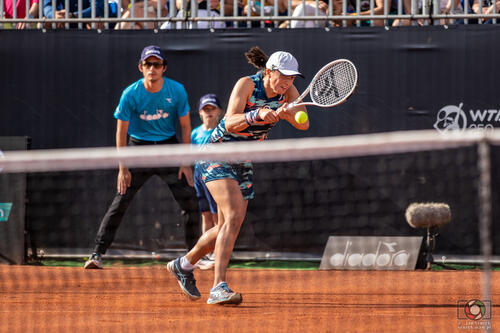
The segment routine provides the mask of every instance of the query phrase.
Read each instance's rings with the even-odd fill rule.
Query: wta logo
[[[457,315],[458,319],[466,319],[474,321],[478,321],[482,320],[491,319],[491,301],[484,301],[476,299],[472,300],[464,301],[459,301],[457,307]]]
[[[457,106],[453,105],[448,105],[441,108],[437,114],[435,123],[432,126],[441,133],[445,133],[449,131],[462,131],[466,129],[472,129],[483,130],[494,129],[496,123],[500,123],[500,109],[470,109],[467,113],[463,109],[463,103],[461,103]]]

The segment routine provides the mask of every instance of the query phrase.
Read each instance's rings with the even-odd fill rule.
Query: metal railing
[[[320,27],[328,29],[339,26],[364,26],[419,25],[489,23],[496,24],[500,16],[496,0],[489,4],[481,0],[474,0],[474,4],[463,5],[456,0],[449,0],[449,8],[441,9],[440,0],[400,0],[394,5],[391,0],[384,0],[382,7],[376,7],[375,0],[364,1],[358,0],[343,0],[334,6],[323,7],[320,1],[290,0],[275,0],[267,6],[253,0],[248,0],[247,6],[242,6],[240,0],[233,0],[226,3],[222,0],[212,2],[218,4],[217,8],[211,8],[211,1],[202,1],[205,5],[201,9],[198,0],[150,0],[48,0],[42,0],[38,7],[29,0],[25,0],[23,11],[12,5],[12,12],[6,13],[6,1],[16,0],[0,0],[0,29],[109,29],[140,29],[207,28],[211,29],[224,28],[245,28],[252,27],[269,28]],[[279,13],[278,1],[286,5],[286,9]],[[71,13],[71,7],[77,9]]]

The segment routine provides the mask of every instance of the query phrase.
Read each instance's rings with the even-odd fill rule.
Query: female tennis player
[[[242,223],[246,215],[248,200],[254,197],[252,179],[253,171],[251,162],[233,163],[199,162],[198,166],[202,173],[202,177],[218,206],[218,225],[204,233],[193,248],[185,256],[169,262],[168,269],[176,278],[184,293],[192,299],[197,299],[201,297],[196,285],[193,273],[193,265],[206,254],[215,249],[215,267],[214,282],[207,304],[239,304],[242,300],[242,294],[231,291],[226,282],[226,270]],[[226,115],[220,122],[212,134],[209,144],[230,141],[264,140],[272,127],[280,120],[285,120],[300,130],[307,130],[310,122],[300,124],[295,121],[295,112],[305,111],[304,105],[286,110],[287,105],[300,96],[293,83],[296,76],[300,74],[297,61],[290,53],[282,51],[274,53],[268,58],[259,47],[254,47],[245,54],[250,63],[261,70],[257,74],[239,79],[235,85],[231,94]]]

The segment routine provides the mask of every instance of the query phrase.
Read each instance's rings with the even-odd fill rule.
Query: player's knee
[[[225,223],[227,223],[232,227],[240,227],[245,217],[245,215],[244,213],[235,211],[225,215]]]

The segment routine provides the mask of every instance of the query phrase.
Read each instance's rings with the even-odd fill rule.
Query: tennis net
[[[139,146],[116,149],[111,147],[99,148],[27,151],[5,151],[0,159],[0,204],[3,212],[0,219],[22,226],[21,238],[12,237],[13,230],[3,233],[0,259],[8,263],[28,263],[41,258],[81,258],[91,253],[101,220],[116,194],[117,167],[120,162],[132,169],[150,171],[189,165],[201,160],[228,162],[252,161],[255,198],[249,202],[248,211],[235,246],[233,262],[244,260],[264,261],[278,259],[320,261],[322,266],[331,235],[352,245],[355,240],[379,237],[379,247],[371,257],[365,253],[348,254],[350,245],[345,245],[345,252],[327,258],[328,269],[389,270],[389,261],[395,265],[398,248],[384,237],[423,237],[411,269],[424,269],[431,263],[446,267],[465,258],[482,268],[480,291],[473,288],[456,297],[448,306],[456,314],[457,326],[469,325],[467,311],[489,306],[491,315],[491,265],[496,263],[500,250],[492,219],[500,213],[493,203],[499,194],[494,186],[500,179],[494,171],[500,162],[500,132],[468,132],[441,134],[431,131],[410,131],[340,137],[273,140],[262,142],[217,144],[201,150],[187,145]],[[193,245],[201,230],[199,224],[189,226],[189,214],[176,201],[176,193],[164,183],[175,183],[171,176],[150,178],[138,192],[127,211],[105,258],[145,258],[167,260],[182,254]],[[451,223],[433,228],[415,228],[405,221],[405,211],[411,203],[445,203],[451,211]],[[339,255],[344,265],[336,268],[334,258]],[[381,255],[380,242],[385,242],[388,252]],[[487,315],[482,315],[483,325],[491,325]],[[23,214],[16,212],[20,205],[26,209]],[[386,254],[391,255],[385,265],[383,259]],[[23,258],[19,260],[11,257],[12,253]],[[20,278],[15,273],[9,281]]]
[[[339,137],[272,140],[262,142],[217,144],[201,150],[186,145],[144,146],[126,147],[117,151],[114,147],[5,152],[0,162],[3,177],[10,175],[27,175],[27,222],[44,253],[79,253],[91,245],[99,224],[116,191],[116,170],[119,162],[131,168],[161,168],[191,165],[199,160],[229,162],[252,161],[254,166],[253,182],[256,196],[250,202],[247,219],[250,226],[242,228],[245,236],[239,241],[237,249],[265,252],[300,252],[316,258],[321,255],[326,236],[330,234],[350,235],[385,234],[403,235],[412,232],[404,222],[404,211],[409,204],[416,202],[444,202],[451,206],[453,218],[453,230],[460,230],[463,234],[458,243],[454,233],[442,233],[437,250],[448,258],[480,254],[478,221],[489,203],[484,201],[478,184],[495,161],[498,133],[465,132],[446,135],[427,131],[413,131]],[[185,247],[183,226],[185,221],[170,191],[159,178],[153,177],[138,194],[125,218],[134,221],[126,223],[113,247],[151,252]],[[486,156],[493,162],[482,162],[479,148],[482,143],[492,147]],[[137,228],[145,234],[137,238]],[[484,182],[495,182],[495,177]]]

